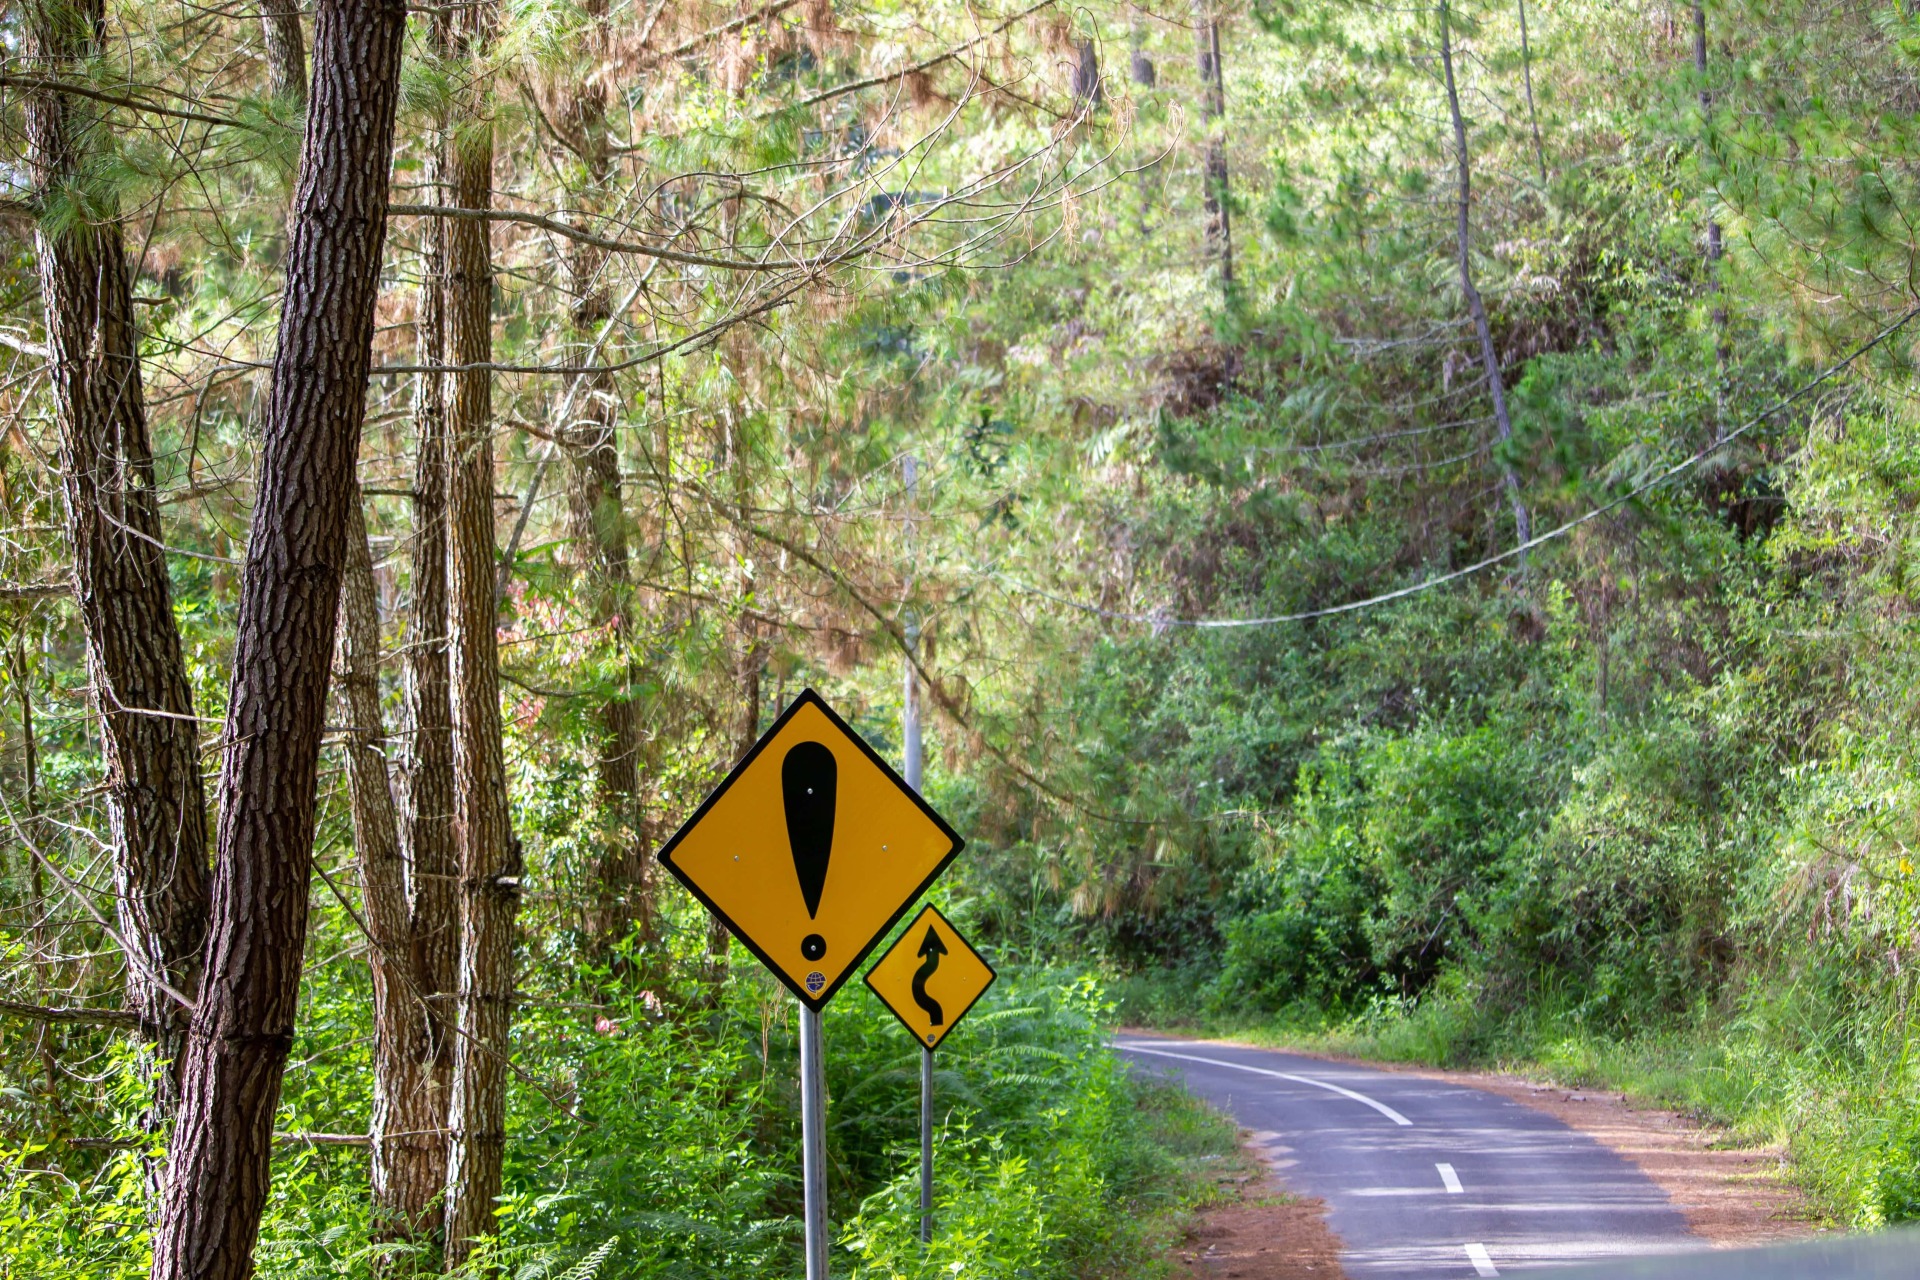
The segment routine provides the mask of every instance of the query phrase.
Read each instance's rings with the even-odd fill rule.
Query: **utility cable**
[[[1920,315],[1920,305],[1915,305],[1860,346],[1801,387],[1755,415],[1716,442],[1702,448],[1625,493],[1546,532],[1469,565],[1396,590],[1339,605],[1257,618],[1179,618],[1160,613],[1132,613],[1105,609],[1043,591],[997,573],[990,575],[1012,590],[1032,595],[1105,619],[1148,624],[1157,632],[1174,627],[1219,630],[1278,625],[1346,614],[1401,600],[1479,573],[1556,540],[1679,477],[1841,373]]]

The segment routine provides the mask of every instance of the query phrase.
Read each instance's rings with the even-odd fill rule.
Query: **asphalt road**
[[[1920,1233],[1909,1229],[1881,1234],[1849,1236],[1755,1250],[1730,1251],[1661,1260],[1625,1261],[1560,1273],[1564,1280],[1913,1280],[1920,1275]]]
[[[1119,1051],[1140,1068],[1182,1078],[1189,1089],[1228,1112],[1253,1135],[1291,1191],[1326,1201],[1330,1225],[1345,1244],[1342,1262],[1351,1280],[1474,1280],[1541,1267],[1704,1249],[1664,1193],[1628,1161],[1550,1116],[1493,1094],[1453,1084],[1260,1049],[1128,1035],[1118,1042]]]

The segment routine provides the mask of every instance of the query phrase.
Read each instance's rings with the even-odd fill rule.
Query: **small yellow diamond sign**
[[[965,842],[810,688],[802,693],[660,852],[660,861],[806,1005],[817,1011],[830,999],[888,930],[959,852]]]
[[[936,1048],[994,981],[997,973],[963,938],[938,910],[928,905],[865,977],[865,982],[925,1048]]]

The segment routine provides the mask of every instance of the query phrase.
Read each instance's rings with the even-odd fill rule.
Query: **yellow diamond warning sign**
[[[805,1004],[817,1011],[829,1000],[886,932],[960,851],[964,841],[810,688],[798,697],[659,854],[661,862]]]
[[[995,980],[995,971],[963,938],[938,910],[928,905],[866,976],[865,982],[924,1047],[936,1047]]]

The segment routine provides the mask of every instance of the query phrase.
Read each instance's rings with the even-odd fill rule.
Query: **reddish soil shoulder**
[[[1237,1198],[1199,1213],[1172,1252],[1173,1274],[1181,1280],[1345,1280],[1338,1260],[1341,1243],[1326,1224],[1324,1203],[1288,1194],[1268,1170],[1254,1162],[1249,1152],[1250,1173],[1239,1184]]]

